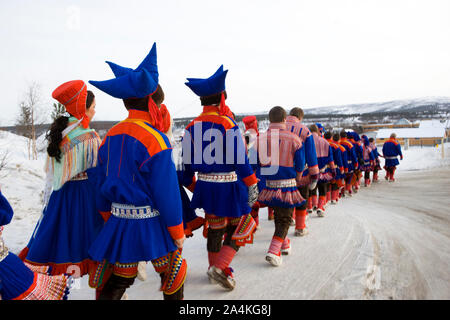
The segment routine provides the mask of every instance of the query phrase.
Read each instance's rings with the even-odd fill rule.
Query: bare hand
[[[174,241],[174,242],[177,247],[177,248],[181,249],[183,246],[184,242],[186,238],[184,235],[183,238],[175,240]]]

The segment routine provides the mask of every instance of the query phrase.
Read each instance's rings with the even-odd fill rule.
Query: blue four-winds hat
[[[159,80],[158,68],[157,63],[156,43],[154,43],[149,53],[137,68],[133,69],[121,66],[110,61],[106,61],[114,74],[115,78],[104,81],[96,81],[90,80],[89,83],[108,94],[119,99],[136,98],[142,98],[147,96],[156,91]]]
[[[225,80],[228,70],[223,71],[223,64],[218,69],[213,75],[208,78],[204,79],[198,78],[187,78],[188,82],[184,83],[198,96],[203,97],[208,96],[219,93],[225,91]]]

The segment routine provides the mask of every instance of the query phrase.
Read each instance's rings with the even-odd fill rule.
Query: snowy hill
[[[303,107],[306,115],[314,114],[315,115],[351,115],[360,114],[383,113],[387,114],[392,113],[403,113],[426,112],[434,114],[445,113],[450,113],[450,97],[424,97],[426,98],[421,98],[406,100],[398,100],[375,103],[367,103],[355,104],[309,108],[307,105]],[[255,115],[263,114],[267,114],[268,111],[255,113]]]

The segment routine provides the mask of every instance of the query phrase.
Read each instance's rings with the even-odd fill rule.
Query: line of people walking
[[[114,76],[111,80],[88,82],[93,86],[113,97],[122,100],[129,116],[111,128],[102,140],[88,125],[95,114],[95,97],[83,80],[69,81],[56,88],[51,96],[65,106],[67,114],[56,119],[49,130],[43,212],[28,244],[17,257],[0,243],[0,293],[3,299],[66,299],[74,277],[88,276],[90,286],[96,290],[96,300],[120,300],[136,278],[144,279],[146,263],[151,263],[161,279],[160,289],[165,300],[183,300],[188,263],[183,257],[183,243],[194,231],[203,227],[209,267],[205,270],[210,282],[227,290],[234,290],[236,282],[231,264],[240,247],[251,244],[259,222],[259,208],[268,207],[270,219],[274,220],[275,228],[265,259],[274,266],[282,264],[282,255],[290,254],[291,246],[288,231],[291,225],[295,226],[294,236],[307,236],[306,217],[315,211],[321,217],[326,216],[326,204],[337,204],[342,197],[349,197],[358,191],[363,172],[365,187],[378,180],[378,172],[381,168],[377,149],[372,139],[350,132],[330,133],[319,124],[308,127],[301,123],[304,115],[302,108],[294,108],[288,113],[279,105],[269,111],[270,126],[266,132],[259,132],[256,118],[250,116],[243,119],[247,131],[242,134],[231,110],[226,104],[227,94],[225,83],[227,72],[222,66],[209,78],[187,78],[186,86],[199,98],[203,111],[186,127],[181,143],[182,157],[173,162],[172,119],[164,103],[165,95],[160,83],[155,43],[148,55],[135,69],[108,62]],[[393,182],[397,155],[401,155],[400,146],[394,136],[383,150],[389,179]],[[0,225],[8,224],[12,216],[12,209],[2,194],[0,205]],[[205,216],[198,216],[195,209],[202,209]]]

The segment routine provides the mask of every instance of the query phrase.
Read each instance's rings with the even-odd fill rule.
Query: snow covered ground
[[[404,151],[404,159],[399,167],[395,184],[384,181],[382,171],[380,183],[364,188],[352,198],[343,198],[337,206],[328,206],[325,219],[312,215],[307,222],[310,234],[302,238],[294,238],[292,227],[289,233],[293,250],[291,255],[284,257],[283,264],[280,268],[273,267],[264,260],[273,232],[273,222],[267,220],[267,209],[260,211],[261,228],[256,232],[254,243],[241,249],[232,264],[238,286],[231,292],[225,292],[217,285],[210,285],[206,276],[207,264],[206,241],[199,230],[194,233],[194,237],[187,239],[183,253],[188,263],[189,268],[185,286],[185,299],[409,299],[450,299],[450,184],[450,144],[445,144],[445,159],[441,159],[441,148],[412,147]],[[0,132],[0,153],[9,150],[8,166],[0,172],[0,188],[15,210],[13,222],[5,228],[4,238],[11,251],[17,253],[26,245],[41,212],[41,197],[45,178],[43,173],[44,155],[33,161],[27,160],[26,143],[24,138],[8,133]],[[147,267],[148,279],[144,282],[137,280],[128,293],[130,299],[163,299],[159,289],[159,280],[150,263]],[[89,288],[86,277],[78,281],[69,299],[94,299],[94,290]]]

